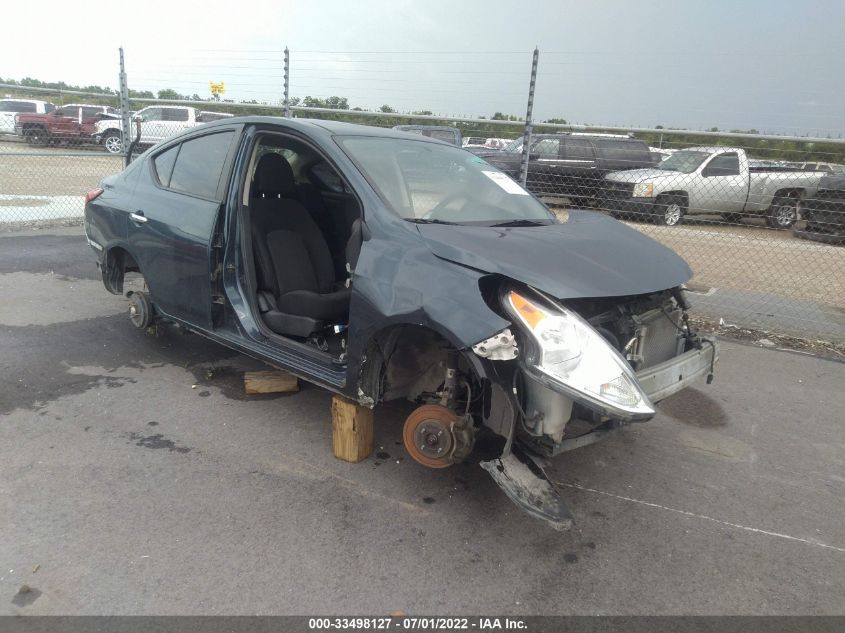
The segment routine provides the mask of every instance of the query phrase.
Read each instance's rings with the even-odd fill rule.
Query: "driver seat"
[[[270,329],[282,335],[306,338],[329,326],[347,322],[352,288],[338,286],[335,280],[333,260],[325,239],[310,214],[299,201],[292,169],[284,156],[270,152],[260,158],[253,181],[252,218],[252,233],[259,293],[258,302],[262,318]]]

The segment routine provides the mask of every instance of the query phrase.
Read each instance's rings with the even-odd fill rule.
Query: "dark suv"
[[[605,174],[615,171],[650,167],[653,163],[647,144],[643,141],[629,136],[569,133],[565,134],[542,134],[532,135],[526,188],[539,197],[568,198],[574,205],[589,206],[596,197]],[[503,151],[485,153],[482,158],[515,178],[519,178],[522,155],[523,138],[519,138]]]
[[[801,237],[818,241],[839,244],[845,244],[845,173],[825,176],[820,181],[817,193],[813,196],[805,199],[802,214],[806,222],[806,228],[802,231],[796,230],[796,234]]]

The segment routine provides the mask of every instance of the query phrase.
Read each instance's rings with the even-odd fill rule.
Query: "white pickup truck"
[[[678,225],[686,214],[718,214],[727,222],[736,223],[743,217],[764,215],[770,228],[788,229],[797,221],[803,200],[816,194],[822,173],[750,162],[743,149],[727,147],[693,147],[677,151],[653,168],[612,172],[605,176],[600,193],[600,206],[616,216],[647,218],[666,225]]]
[[[203,123],[234,116],[226,113],[200,111],[193,107],[169,105],[162,106],[149,106],[138,111],[132,117],[130,139],[134,139],[136,132],[135,121],[139,119],[141,132],[139,144],[143,146],[153,145],[182,131]],[[118,117],[98,121],[93,135],[96,142],[103,145],[109,153],[117,154],[123,152],[123,137],[122,120]]]

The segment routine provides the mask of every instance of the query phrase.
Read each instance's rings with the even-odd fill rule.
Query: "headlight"
[[[643,183],[636,183],[634,187],[633,193],[633,197],[653,197],[653,183],[647,182]]]
[[[505,296],[505,308],[520,321],[536,343],[536,353],[528,361],[534,368],[547,376],[567,394],[612,416],[627,419],[651,417],[655,412],[647,395],[643,392],[630,366],[618,352],[580,316],[562,307],[549,308],[510,290]]]

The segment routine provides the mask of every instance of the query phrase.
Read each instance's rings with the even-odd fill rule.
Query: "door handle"
[[[143,224],[149,220],[144,216],[143,211],[134,212],[129,215],[130,219],[134,222]]]

